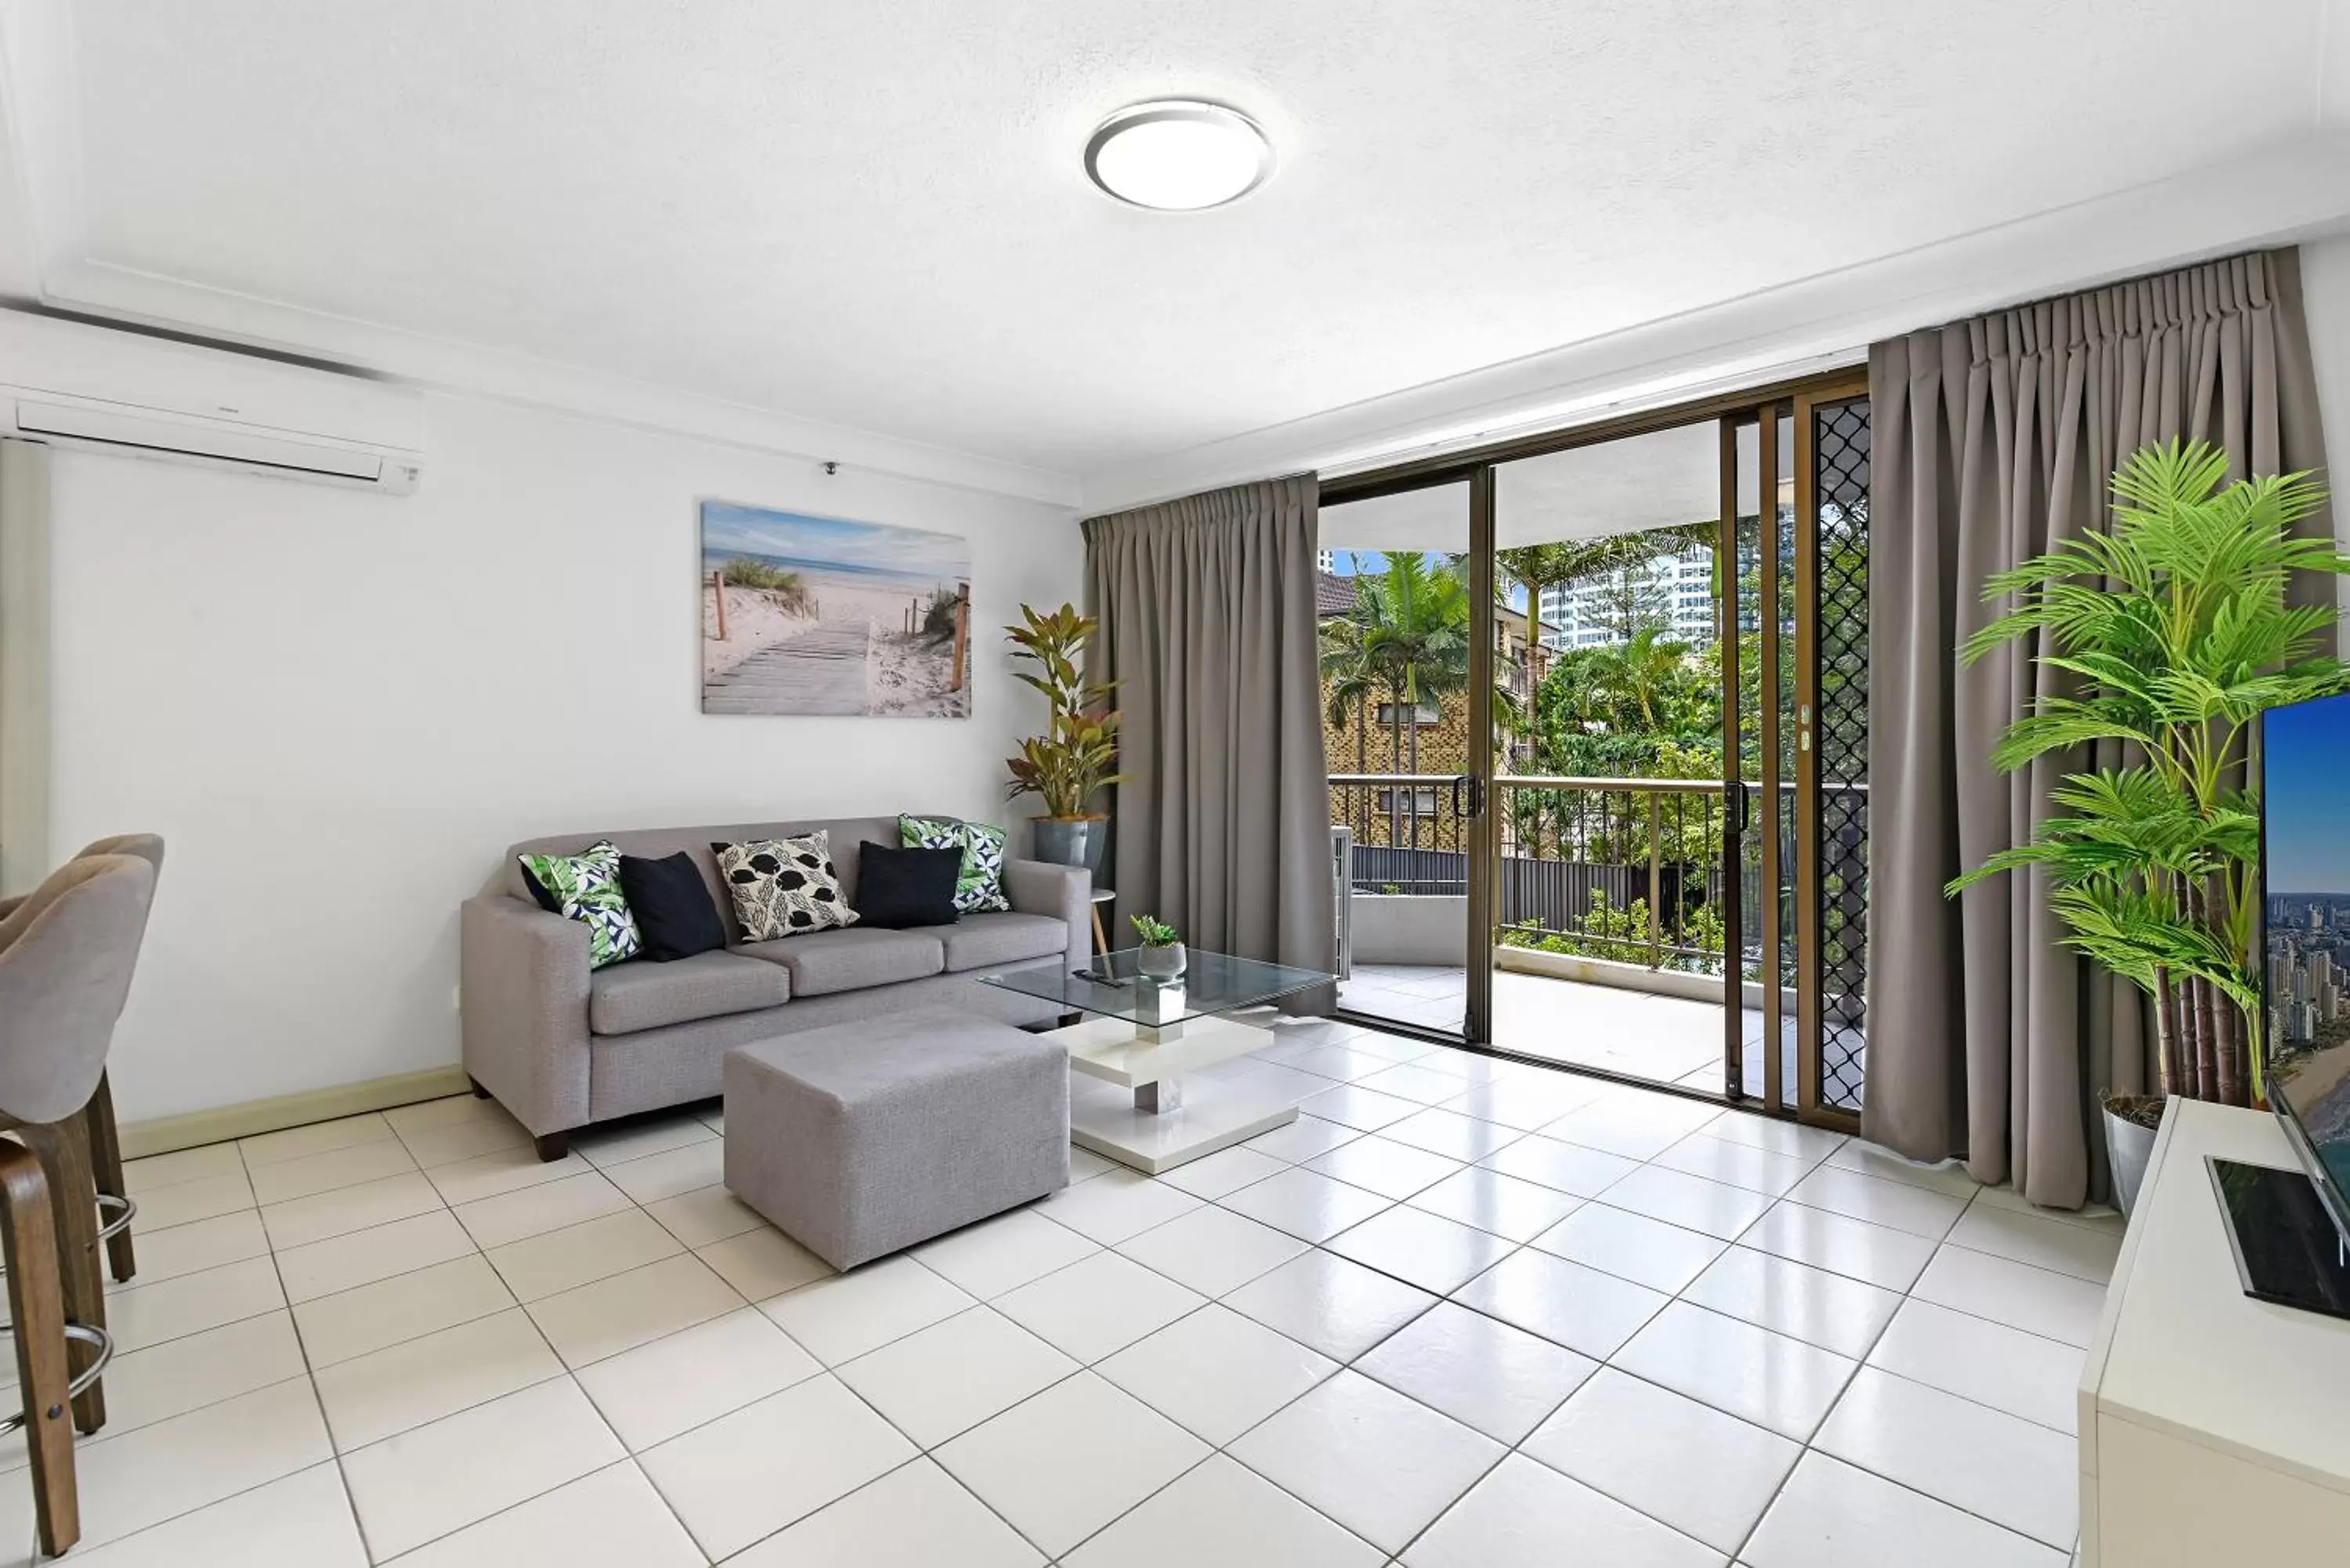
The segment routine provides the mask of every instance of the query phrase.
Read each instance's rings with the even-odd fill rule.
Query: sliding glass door
[[[1867,808],[1866,753],[1868,403],[1864,381],[1828,380],[1722,421],[1723,550],[1737,560],[1723,665],[1725,784],[1737,804],[1725,869],[1734,891],[1725,903],[1742,958],[1741,1010],[1725,1036],[1725,1093],[1810,1120],[1845,1126],[1857,1116],[1864,1085]]]
[[[1491,775],[1495,673],[1488,479],[1477,472],[1458,480],[1409,488],[1321,508],[1316,622],[1323,668],[1334,871],[1339,896],[1342,1011],[1375,1022],[1465,1041],[1485,1039],[1489,986],[1481,934],[1490,926],[1489,852],[1482,820]]]
[[[1721,1093],[1726,987],[1723,862],[1726,833],[1721,662],[1721,460],[1715,422],[1701,420],[1499,463],[1495,469],[1497,561],[1504,605],[1531,618],[1533,681],[1516,713],[1497,791],[1500,915],[1492,955],[1497,1046],[1638,1080]]]
[[[1839,376],[1326,483],[1318,587],[1335,877],[1341,892],[1342,1013],[1507,1054],[1845,1125],[1856,1114],[1865,1080],[1867,400],[1862,380]]]

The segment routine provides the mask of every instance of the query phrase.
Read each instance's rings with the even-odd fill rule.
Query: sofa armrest
[[[0,919],[4,919],[24,903],[28,895],[16,895],[0,898]]]
[[[466,1071],[536,1137],[565,1132],[589,1122],[588,932],[586,926],[500,892],[468,898],[461,908],[461,1012],[463,1061]]]
[[[1091,873],[1086,868],[1029,860],[1007,859],[1003,874],[1003,885],[1014,911],[1057,917],[1066,922],[1067,929],[1066,967],[1072,970],[1085,968],[1091,962]]]

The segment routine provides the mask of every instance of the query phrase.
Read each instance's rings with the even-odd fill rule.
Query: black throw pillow
[[[682,851],[660,859],[620,855],[619,873],[621,888],[642,940],[641,957],[660,963],[724,948],[727,934],[706,885],[688,854]]]
[[[559,914],[563,912],[561,902],[540,882],[525,864],[520,869],[526,889],[539,907],[546,912]]]
[[[863,923],[886,929],[955,923],[959,919],[953,901],[962,860],[962,848],[898,848],[864,841],[858,852],[857,910]]]

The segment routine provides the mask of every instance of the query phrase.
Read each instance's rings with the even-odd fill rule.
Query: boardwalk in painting
[[[715,714],[862,714],[868,711],[868,667],[873,634],[869,618],[824,620],[707,680],[703,692],[703,712]]]

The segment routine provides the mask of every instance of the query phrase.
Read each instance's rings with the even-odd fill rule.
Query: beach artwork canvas
[[[870,715],[963,718],[970,716],[970,557],[967,539],[932,532],[714,501],[701,504],[703,712],[714,714]]]

